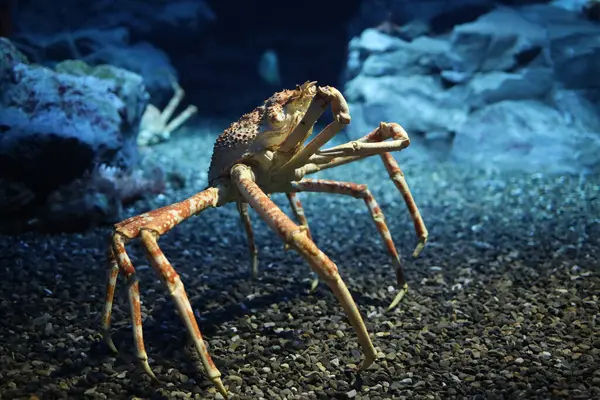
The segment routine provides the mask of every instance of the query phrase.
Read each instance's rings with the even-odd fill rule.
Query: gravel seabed
[[[598,319],[600,286],[600,178],[486,171],[444,163],[410,162],[410,148],[398,156],[430,232],[430,241],[419,259],[409,257],[416,241],[407,211],[377,158],[323,173],[318,176],[367,183],[386,214],[389,227],[403,256],[411,292],[394,311],[386,312],[395,273],[362,201],[326,194],[301,194],[316,243],[336,262],[362,312],[381,359],[366,371],[356,372],[361,356],[355,336],[330,290],[323,284],[313,293],[307,293],[310,277],[308,266],[295,252],[284,252],[282,242],[252,213],[260,254],[260,279],[248,280],[249,264],[245,236],[234,205],[210,210],[186,222],[161,238],[160,245],[181,275],[214,360],[233,399],[480,399],[551,398],[581,399],[600,398],[600,332]],[[110,229],[104,226],[82,234],[0,236],[0,399],[135,399],[221,398],[205,376],[168,295],[142,255],[137,241],[128,246],[141,278],[145,336],[150,363],[162,385],[154,384],[136,365],[123,280],[119,281],[113,317],[114,340],[121,353],[112,355],[101,339],[100,320],[105,288],[105,252]],[[170,142],[145,151],[145,157],[178,173],[186,185],[128,210],[131,215],[179,200],[204,187],[214,135],[177,134]],[[284,195],[272,197],[289,214]]]

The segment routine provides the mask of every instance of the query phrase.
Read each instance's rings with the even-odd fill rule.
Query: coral
[[[80,60],[71,60],[58,63],[54,69],[29,63],[8,39],[0,38],[0,155],[0,228],[4,231],[17,231],[25,229],[41,229],[68,231],[117,220],[120,216],[121,206],[139,198],[145,193],[154,193],[164,190],[164,179],[160,173],[148,178],[138,171],[137,136],[142,115],[148,101],[148,95],[140,75],[109,65],[90,66]]]

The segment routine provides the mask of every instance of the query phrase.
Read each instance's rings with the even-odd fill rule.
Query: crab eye
[[[279,106],[274,105],[270,107],[267,110],[266,114],[269,121],[272,125],[278,125],[285,121],[286,119],[286,114],[283,108]]]

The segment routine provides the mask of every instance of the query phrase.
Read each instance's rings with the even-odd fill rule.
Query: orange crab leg
[[[296,127],[281,144],[277,151],[281,153],[287,153],[291,151],[295,151],[304,141],[309,136],[313,126],[326,109],[330,104],[334,117],[334,121],[328,125],[325,129],[312,139],[310,143],[298,153],[293,155],[294,164],[299,156],[303,157],[308,153],[309,156],[330,139],[342,128],[350,122],[349,108],[341,92],[334,87],[327,86],[323,87],[317,87],[316,93],[302,119]],[[304,85],[314,85],[316,82],[308,82]]]
[[[255,242],[254,233],[252,227],[250,218],[248,210],[248,203],[242,202],[238,202],[237,205],[241,221],[245,229],[247,237],[249,250],[251,259],[251,277],[256,278],[258,274],[258,251]]]
[[[365,356],[361,367],[365,370],[376,358],[376,353],[360,313],[351,295],[344,282],[339,275],[337,266],[309,239],[306,232],[297,225],[278,208],[254,181],[253,173],[248,166],[237,164],[232,169],[232,179],[242,195],[274,231],[287,243],[298,251],[307,261],[311,267],[329,286],[341,304],[355,331]]]
[[[146,373],[156,379],[149,365],[143,338],[141,307],[139,291],[139,284],[135,269],[125,249],[125,242],[139,236],[152,265],[167,287],[179,311],[181,317],[199,353],[207,373],[223,397],[227,398],[227,392],[220,379],[221,374],[212,361],[203,340],[181,280],[158,246],[156,238],[165,233],[184,220],[210,207],[215,207],[219,201],[219,188],[209,188],[181,202],[130,218],[120,223],[116,224],[109,256],[110,269],[103,318],[103,324],[105,339],[111,349],[116,350],[109,333],[112,306],[118,272],[122,272],[128,282],[128,293],[136,353]]]
[[[108,252],[110,266],[107,287],[103,317],[103,324],[105,339],[110,348],[116,351],[109,332],[111,322],[112,307],[116,283],[119,271],[123,272],[127,280],[135,271],[124,248],[124,242],[137,237],[142,228],[154,230],[160,234],[164,234],[186,218],[198,213],[211,206],[216,206],[219,197],[218,189],[211,188],[197,194],[181,202],[155,210],[151,212],[131,217],[115,225],[115,231],[113,235],[113,242]],[[120,243],[115,251],[114,241]],[[123,260],[118,258],[120,253],[124,254]]]
[[[392,139],[392,141],[383,143],[377,148],[372,147],[360,149],[360,146],[356,147],[355,155],[339,156],[316,154],[309,159],[309,163],[298,169],[296,175],[301,177],[310,174],[363,159],[375,154],[379,154],[389,175],[399,190],[406,204],[414,224],[414,228],[418,238],[418,243],[413,252],[414,257],[418,256],[426,244],[428,237],[428,232],[402,172],[397,162],[388,151],[403,149],[409,145],[410,141],[406,132],[399,124],[382,122],[379,127],[354,142],[370,144]],[[324,150],[323,152],[334,149],[334,154],[341,149],[347,150],[351,147],[342,145],[331,149]],[[392,147],[384,147],[387,143]]]
[[[328,104],[331,105],[334,120],[329,124],[320,132],[311,139],[311,141],[294,154],[284,165],[279,168],[279,173],[288,173],[303,165],[316,151],[330,140],[351,121],[348,104],[339,90],[329,86],[317,87],[317,93],[313,99],[307,111],[298,125],[277,150],[277,154],[282,153],[286,154],[291,150],[296,151],[309,134],[317,120],[325,110]]]
[[[111,245],[108,251],[108,262],[109,266],[107,284],[107,289],[105,299],[102,322],[103,326],[104,339],[111,351],[118,353],[116,348],[110,334],[110,329],[112,313],[112,309],[117,280],[119,273],[119,266],[117,262]]]
[[[400,288],[397,294],[389,307],[390,310],[397,305],[405,294],[408,289],[399,255],[388,228],[385,219],[384,214],[366,185],[349,182],[344,182],[325,180],[309,179],[305,179],[301,181],[292,183],[294,191],[320,192],[340,194],[357,198],[363,199],[370,212],[371,216],[391,258],[396,271],[397,284]]]
[[[227,397],[227,392],[220,378],[221,374],[215,365],[209,353],[195,318],[194,313],[188,298],[183,284],[179,276],[159,247],[157,241],[158,234],[145,229],[141,231],[141,240],[145,248],[148,257],[156,272],[160,275],[161,279],[166,286],[178,310],[180,316],[199,354],[206,372],[213,383],[224,397]],[[141,319],[138,326],[141,332]]]
[[[305,215],[304,209],[301,202],[296,193],[292,192],[285,193],[293,212],[296,219],[299,223],[301,228],[306,230],[307,236],[310,240],[313,240],[309,227],[307,219]],[[308,291],[313,292],[317,287],[319,282],[317,274],[313,272],[313,280],[311,281],[310,290]],[[286,251],[288,246],[286,243]]]
[[[301,227],[306,230],[307,235],[309,239],[313,240],[304,211],[302,204],[296,193],[292,192],[288,193],[285,193],[295,217],[298,221]]]
[[[425,246],[428,238],[428,232],[418,208],[411,193],[403,173],[396,161],[390,153],[385,153],[380,156],[389,175],[400,192],[409,211],[418,239],[418,243],[413,253],[413,257],[417,257]]]
[[[114,261],[122,271],[127,279],[128,285],[128,295],[134,340],[137,357],[146,373],[155,380],[157,380],[148,363],[148,358],[145,349],[143,337],[142,322],[141,305],[139,289],[139,283],[135,269],[125,249],[125,238],[121,235],[117,234],[113,237],[111,259],[111,278],[113,277],[114,265]],[[109,333],[110,323],[110,311],[108,297],[105,308],[104,325],[105,339],[110,348],[116,352],[116,349]],[[114,286],[110,287],[116,279],[116,273],[113,281],[109,280],[107,293],[114,293]]]
[[[398,123],[388,123],[382,122],[378,127],[363,137],[345,144],[326,149],[321,150],[317,152],[309,158],[306,165],[299,168],[299,175],[302,176],[326,169],[332,168],[366,158],[376,154],[382,154],[386,152],[402,150],[410,145],[410,140],[405,130]],[[388,139],[393,140],[385,142]]]

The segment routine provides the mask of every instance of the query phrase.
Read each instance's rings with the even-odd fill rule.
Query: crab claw
[[[345,125],[349,124],[351,120],[348,104],[343,96],[340,91],[333,87],[329,86],[322,87],[318,87],[318,94],[326,99],[326,102],[330,103],[333,114],[335,121]]]

